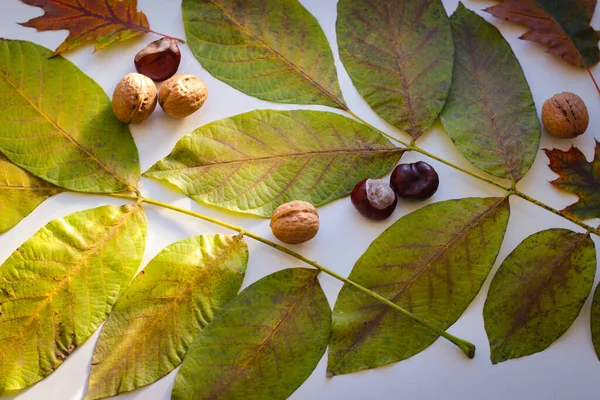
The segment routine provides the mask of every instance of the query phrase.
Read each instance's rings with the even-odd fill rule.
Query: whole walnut
[[[143,122],[151,115],[155,108],[157,103],[157,90],[153,80],[144,75],[137,73],[130,73],[123,78],[117,85],[113,93],[112,104],[112,108],[115,115],[120,121],[130,124],[135,124]]]
[[[542,121],[548,132],[554,136],[561,138],[574,138],[584,133],[588,127],[589,121],[589,116],[587,108],[583,100],[578,96],[569,92],[563,92],[552,97],[545,102],[542,109]]]
[[[317,234],[319,227],[319,217],[316,209],[310,202],[296,200],[280,205],[272,214],[270,226],[275,237],[281,241],[288,244],[297,244],[305,242],[311,239]]]
[[[174,76],[167,80],[160,89],[159,96],[159,102],[165,113],[172,117],[179,118],[183,118],[188,116],[197,111],[204,103],[207,97],[208,93],[207,87],[201,79],[193,75],[184,74]]]

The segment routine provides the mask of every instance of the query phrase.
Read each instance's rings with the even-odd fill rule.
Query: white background
[[[442,339],[411,359],[382,368],[326,379],[326,355],[309,379],[293,394],[292,399],[364,399],[368,398],[441,399],[596,399],[600,397],[600,364],[593,350],[589,328],[590,298],[570,330],[543,353],[491,366],[489,348],[483,325],[482,310],[492,273],[471,305],[449,332],[469,340],[478,346],[475,359],[469,360],[456,348]],[[418,204],[400,203],[392,217],[383,223],[368,222],[356,213],[347,197],[320,208],[321,229],[316,239],[294,248],[299,252],[346,276],[358,258],[381,232],[400,217],[426,204],[454,198],[501,195],[500,190],[416,154],[406,154],[403,163],[422,159],[434,165],[440,176],[440,188],[431,200]],[[174,120],[164,115],[160,108],[143,124],[130,126],[138,147],[143,171],[168,154],[182,136],[208,122],[255,109],[328,109],[320,106],[279,105],[251,98],[213,78],[201,67],[186,45],[181,45],[182,62],[178,72],[196,74],[209,86],[209,99],[199,112],[183,120]],[[561,91],[572,91],[584,98],[590,111],[590,126],[586,134],[572,141],[553,139],[544,131],[540,149],[558,147],[566,151],[573,143],[591,159],[600,123],[600,98],[585,71],[572,67],[556,57],[546,54],[542,46],[519,40],[525,28],[496,19],[477,11],[500,29],[521,62],[539,111],[545,99]],[[110,46],[94,54],[91,45],[67,53],[66,57],[99,83],[109,96],[122,76],[134,70],[133,56],[157,36],[148,35]],[[22,243],[50,220],[77,211],[105,204],[121,204],[118,200],[100,196],[61,194],[44,203],[12,230],[0,236],[0,263]],[[97,332],[52,375],[23,393],[12,398],[23,400],[59,400],[82,399]],[[168,210],[147,206],[149,233],[144,264],[169,243],[203,233],[231,233],[221,228]],[[331,44],[344,97],[351,109],[371,123],[390,133],[395,130],[374,114],[355,90],[339,59],[335,34],[336,0],[300,0],[317,18]],[[495,267],[526,237],[542,229],[560,227],[581,231],[577,226],[519,199],[511,199],[511,217],[507,233]],[[66,31],[39,32],[16,24],[42,14],[41,9],[25,5],[16,0],[2,0],[0,6],[0,37],[27,40],[55,49],[67,35]],[[272,240],[268,220],[241,216],[198,205],[171,188],[144,178],[141,189],[146,196],[210,215],[242,226]],[[547,182],[556,177],[548,168],[546,155],[540,150],[534,166],[519,185],[520,189],[558,208],[574,202],[576,197],[557,190]],[[181,16],[180,0],[139,0],[139,9],[147,15],[151,29],[181,38],[185,37]],[[302,265],[298,261],[249,239],[250,260],[244,286],[280,269]],[[473,169],[454,148],[439,124],[420,139],[419,144],[428,150],[467,168]],[[118,399],[169,399],[175,374],[171,373],[159,382]],[[342,284],[328,276],[321,276],[321,282],[332,307]],[[466,0],[466,7],[480,11],[493,2]],[[453,13],[458,0],[444,0],[448,13]],[[600,16],[591,21],[596,28],[600,28]],[[595,72],[600,80],[600,68]]]

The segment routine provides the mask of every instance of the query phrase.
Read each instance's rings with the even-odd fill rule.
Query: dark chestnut
[[[439,178],[434,168],[425,162],[420,161],[412,164],[399,164],[392,173],[390,180],[391,187],[399,197],[415,200],[424,200],[430,197],[437,191],[439,184]]]
[[[135,55],[134,62],[137,72],[147,76],[155,81],[163,81],[171,77],[177,72],[181,59],[181,55],[176,40],[169,38],[162,38],[151,43]]]
[[[393,212],[397,204],[397,199],[396,195],[390,186],[385,180],[379,179],[365,179],[356,185],[351,194],[351,201],[360,214],[367,218],[375,220],[383,220],[389,217]]]

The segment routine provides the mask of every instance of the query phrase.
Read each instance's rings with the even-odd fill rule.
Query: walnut
[[[164,83],[159,92],[159,102],[165,113],[172,117],[179,118],[183,118],[188,116],[197,111],[204,103],[207,97],[208,91],[204,82],[194,75],[185,74],[173,76]]]
[[[316,209],[312,204],[305,201],[296,200],[280,205],[272,214],[270,226],[275,237],[281,241],[288,244],[297,244],[305,242],[311,239],[317,234],[319,227],[319,217]]]
[[[542,110],[542,121],[548,132],[554,136],[561,138],[573,138],[582,134],[586,131],[589,121],[589,116],[587,108],[583,100],[578,96],[569,92],[565,92],[555,95],[544,103]]]
[[[112,104],[113,111],[116,117],[121,121],[130,124],[136,124],[145,121],[152,113],[156,107],[157,99],[157,90],[153,80],[144,75],[136,73],[130,73],[123,78],[117,85],[113,93]]]

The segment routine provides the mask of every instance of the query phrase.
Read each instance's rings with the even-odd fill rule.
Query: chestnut
[[[134,62],[137,72],[147,76],[153,80],[158,82],[163,81],[171,77],[177,72],[181,59],[181,55],[176,40],[169,38],[162,38],[151,43],[135,55]]]
[[[397,204],[397,199],[396,195],[388,183],[382,179],[364,179],[356,185],[351,194],[351,201],[360,214],[367,218],[374,220],[383,220],[389,217],[393,212]]]
[[[419,161],[419,162],[408,164],[399,164],[392,173],[390,180],[390,186],[396,193],[400,197],[413,200],[424,200],[430,197],[437,191],[439,184],[439,179],[438,175],[433,167],[425,162]]]

